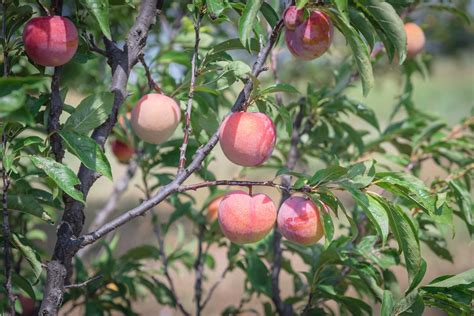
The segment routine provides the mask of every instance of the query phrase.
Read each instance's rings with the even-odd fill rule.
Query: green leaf
[[[463,10],[457,8],[453,6],[449,6],[445,4],[433,4],[427,3],[426,5],[431,9],[448,12],[458,16],[462,18],[466,24],[470,24],[471,20],[468,14]]]
[[[99,145],[92,139],[90,137],[78,134],[72,131],[64,130],[58,132],[65,142],[69,151],[79,158],[82,163],[88,168],[101,174],[112,180],[112,174],[111,167],[104,153]]]
[[[51,224],[54,223],[51,217],[43,208],[36,198],[32,195],[26,195],[8,194],[7,200],[8,202],[8,208],[14,210],[35,216]]]
[[[136,247],[129,250],[123,255],[119,258],[122,260],[129,261],[137,261],[145,259],[159,259],[160,257],[160,253],[158,248],[152,245],[143,245]]]
[[[108,0],[80,0],[82,4],[87,8],[96,19],[103,34],[110,40],[112,39],[109,24],[109,4]]]
[[[420,247],[418,238],[418,234],[413,224],[408,216],[398,206],[389,204],[388,202],[384,202],[380,197],[372,196],[378,200],[380,204],[384,206],[390,219],[390,227],[397,241],[400,248],[404,255],[405,262],[408,273],[410,284],[414,284],[420,281],[420,275],[419,273],[422,268],[422,260]]]
[[[76,109],[67,120],[64,126],[64,128],[80,134],[86,134],[106,121],[112,109],[113,101],[113,94],[107,92],[90,96],[81,101],[81,102]]]
[[[265,2],[263,2],[261,7],[260,9],[263,15],[267,21],[271,28],[272,27],[273,28],[278,22],[279,21],[279,17],[278,15],[272,7],[272,6]]]
[[[349,14],[351,23],[363,36],[371,49],[375,46],[376,40],[376,35],[375,31],[370,23],[364,15],[359,11],[354,8],[349,9]]]
[[[345,37],[352,49],[355,61],[357,65],[362,82],[364,96],[367,96],[369,92],[372,88],[374,84],[374,80],[370,55],[369,49],[367,45],[358,32],[346,21],[337,14],[332,11],[329,11],[332,19],[336,26],[341,32]]]
[[[329,167],[325,169],[318,170],[309,181],[309,184],[314,185],[332,181],[340,179],[340,178],[346,174],[348,170],[346,168],[336,165]]]
[[[21,236],[16,234],[11,234],[11,241],[15,248],[19,250],[30,265],[33,271],[33,285],[38,281],[42,271],[42,268],[40,256],[37,253],[31,246],[29,246],[25,238]]]
[[[345,22],[349,23],[349,17],[348,4],[348,0],[334,0],[334,3],[337,9],[341,15]]]
[[[247,276],[252,286],[257,292],[264,293],[269,296],[271,291],[271,280],[269,277],[269,272],[267,268],[260,258],[254,253],[247,254],[248,263]]]
[[[40,76],[20,77],[13,77],[11,76],[7,77],[0,77],[0,98],[9,94],[13,91],[21,90],[26,87],[34,85],[39,85],[44,82],[45,78]]]
[[[310,1],[308,0],[296,0],[296,5],[298,9],[301,9],[305,7],[305,5]]]
[[[468,288],[472,287],[474,283],[474,269],[470,269],[457,275],[451,276],[438,281],[434,280],[429,284],[423,287],[428,287],[434,288],[432,287],[441,288],[448,288],[453,287],[460,286]]]
[[[392,61],[396,53],[398,57],[399,64],[403,63],[406,57],[407,48],[407,44],[406,34],[403,21],[393,7],[387,2],[376,0],[356,0],[358,6],[372,22],[376,24],[386,37],[387,41],[384,41],[390,60]],[[388,40],[391,45],[386,45]]]
[[[253,1],[247,1],[241,17],[239,21],[239,25],[238,30],[241,43],[248,49],[250,49],[250,40],[252,36],[252,33],[255,23],[257,23],[257,15],[264,0],[255,0]]]
[[[68,167],[62,164],[57,162],[52,159],[38,156],[30,156],[31,160],[36,167],[44,171],[63,191],[76,200],[84,203],[83,194],[79,190],[75,189],[76,185],[80,184],[80,181],[72,170]]]
[[[23,290],[28,296],[34,300],[36,300],[36,296],[33,288],[29,281],[20,275],[14,272],[12,274],[12,281],[13,285]]]
[[[353,188],[346,185],[342,185],[352,196],[357,203],[362,209],[367,217],[374,226],[377,232],[382,239],[383,244],[385,244],[388,236],[389,230],[389,218],[386,210],[376,198],[369,194],[365,194],[358,190]]]
[[[353,165],[349,168],[345,177],[340,181],[352,187],[357,188],[363,188],[369,186],[372,182],[375,176],[375,164],[374,160],[369,160],[360,162]]]
[[[457,179],[458,180],[453,180],[449,181],[449,185],[459,207],[459,208],[464,216],[466,221],[469,225],[473,225],[473,213],[474,211],[472,201],[472,197],[469,191],[461,180]]]
[[[217,17],[228,7],[228,3],[227,0],[206,0],[206,1],[208,12],[216,17]]]
[[[275,84],[262,90],[256,95],[261,96],[262,96],[267,94],[281,92],[291,93],[300,94],[300,92],[293,86],[289,84],[279,83],[280,84]]]

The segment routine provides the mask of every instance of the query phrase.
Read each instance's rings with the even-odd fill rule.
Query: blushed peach
[[[218,215],[219,224],[224,235],[233,242],[239,244],[254,243],[264,238],[271,230],[276,220],[276,208],[272,200],[266,194],[258,194],[251,196],[245,192],[241,191],[232,191],[225,195],[219,206]]]
[[[180,109],[177,103],[171,98],[162,94],[152,93],[143,96],[138,102],[131,112],[131,124],[133,129],[137,136],[146,142],[154,144],[160,144],[169,139],[176,129],[180,121],[181,115]]]
[[[277,220],[279,232],[287,239],[293,242],[304,245],[310,245],[315,243],[321,239],[324,234],[324,230],[322,224],[320,216],[320,211],[316,204],[312,201],[303,197],[297,196],[293,196],[284,201],[279,210]]]
[[[243,166],[257,166],[263,163],[270,157],[274,147],[276,138],[276,132],[274,124],[268,116],[262,113],[236,112],[227,117],[222,124],[220,128],[220,145],[226,157],[234,163]]]
[[[424,48],[426,40],[423,30],[415,23],[407,23],[404,25],[407,38],[407,54],[408,58],[412,58],[419,54]]]
[[[309,18],[293,30],[288,28],[285,33],[285,39],[288,48],[293,55],[304,60],[311,60],[321,56],[329,49],[333,39],[334,28],[329,16],[322,12],[316,10],[311,13]]]
[[[207,207],[207,209],[206,218],[209,223],[212,223],[218,219],[218,212],[219,206],[224,197],[225,196],[219,196],[211,201]]]
[[[60,16],[48,16],[46,17],[36,17],[31,19],[26,25],[23,32],[23,41],[26,53],[35,63],[45,66],[60,66],[65,64],[72,59],[78,47],[78,34],[75,25],[67,18]]]
[[[298,26],[304,22],[304,11],[303,9],[299,9],[298,10],[296,6],[290,6],[284,13],[284,22],[286,29],[291,30],[295,30],[297,26]]]
[[[135,152],[133,148],[126,143],[121,141],[117,139],[113,141],[111,145],[113,154],[114,154],[119,162],[124,163],[128,163],[133,156]]]

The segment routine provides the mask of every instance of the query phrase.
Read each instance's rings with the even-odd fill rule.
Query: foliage
[[[266,112],[277,124],[278,140],[273,155],[265,166],[278,182],[287,175],[292,175],[292,190],[302,190],[317,203],[324,203],[329,207],[323,212],[325,243],[305,247],[283,240],[281,269],[292,278],[292,293],[283,300],[299,314],[320,315],[337,313],[330,301],[337,301],[340,314],[421,315],[425,307],[440,308],[449,314],[470,315],[474,269],[452,276],[440,276],[428,283],[422,282],[427,266],[422,250],[424,244],[441,258],[450,261],[454,260],[447,247],[447,239],[454,235],[455,221],[459,217],[473,237],[474,229],[471,181],[474,164],[474,120],[469,116],[453,128],[413,103],[413,76],[428,76],[430,64],[427,53],[406,61],[405,34],[400,14],[415,9],[419,1],[377,1],[373,0],[295,1],[300,8],[323,10],[328,13],[344,40],[331,50],[350,50],[334,70],[325,86],[317,86],[311,82],[279,82],[269,72],[258,78],[251,75],[253,59],[268,42],[268,30],[277,26],[284,10],[279,1],[238,1],[197,0],[165,2],[160,14],[165,18],[151,30],[145,52],[145,60],[163,92],[179,101],[184,111],[189,93],[196,21],[202,18],[191,122],[192,133],[187,152],[188,163],[198,149],[207,143],[218,128],[222,116],[229,111],[243,83],[253,82],[253,89],[247,103],[250,111]],[[3,170],[10,182],[7,199],[14,262],[13,285],[15,293],[41,301],[46,280],[41,265],[52,257],[44,245],[55,238],[45,232],[61,221],[62,211],[70,198],[87,204],[73,165],[79,163],[112,181],[119,181],[112,174],[108,156],[91,136],[94,129],[106,122],[112,110],[113,96],[109,91],[110,77],[105,75],[106,59],[91,50],[90,35],[122,41],[140,5],[134,1],[65,1],[66,12],[82,34],[78,54],[63,69],[61,98],[64,103],[71,90],[76,89],[87,97],[76,107],[64,104],[59,134],[70,157],[63,162],[54,161],[47,127],[52,95],[49,84],[52,70],[30,63],[22,49],[21,32],[24,22],[41,11],[30,1],[15,0],[3,4],[2,19],[6,20],[7,32],[2,38],[2,48],[10,63],[9,75],[0,78],[0,130],[5,136],[1,154]],[[178,308],[179,299],[168,278],[168,269],[185,269],[188,273],[205,274],[205,269],[216,269],[210,246],[226,249],[228,262],[223,276],[239,269],[246,274],[240,306],[228,306],[223,315],[234,315],[246,309],[246,303],[257,296],[265,314],[273,316],[272,267],[275,257],[273,233],[259,243],[242,246],[231,243],[220,235],[218,223],[206,223],[206,205],[222,192],[216,187],[209,187],[209,199],[199,206],[193,196],[185,192],[174,193],[167,200],[174,210],[168,220],[153,212],[157,245],[140,245],[119,256],[116,251],[118,236],[110,242],[98,242],[93,255],[75,258],[73,283],[84,283],[96,274],[103,277],[82,287],[69,289],[64,298],[64,308],[83,307],[87,315],[102,315],[114,311],[135,315],[133,302],[151,293],[159,304]],[[111,139],[131,140],[137,150],[136,161],[141,172],[142,199],[147,199],[174,178],[174,173],[165,172],[177,167],[182,134],[159,146],[142,143],[133,133],[127,118],[124,124],[116,124]],[[347,91],[361,82],[364,94],[368,94],[374,85],[374,69],[383,69],[397,61],[400,65],[404,85],[389,122],[380,122],[370,106],[348,97]],[[118,115],[123,118],[143,94],[150,92],[145,68],[137,64],[127,88],[130,93]],[[299,136],[298,157],[306,172],[290,170],[286,164],[294,128]],[[419,177],[424,161],[431,161],[447,175],[425,183]],[[204,181],[216,180],[215,171],[208,167],[217,157],[211,152],[195,176]],[[402,288],[392,269],[402,266],[407,273],[408,287]],[[292,256],[298,256],[306,265],[306,271],[296,271],[292,266]],[[177,241],[172,245],[162,242],[170,231],[177,231]],[[435,9],[458,13],[452,6],[439,2]],[[149,261],[161,263],[160,268],[149,269]],[[300,112],[303,118],[299,127],[293,122]],[[186,232],[182,222],[192,223],[193,229]],[[386,49],[374,55],[381,42]],[[276,49],[284,46],[281,34]],[[247,168],[241,171],[243,175],[255,171]],[[2,300],[0,310],[6,308],[6,300]]]

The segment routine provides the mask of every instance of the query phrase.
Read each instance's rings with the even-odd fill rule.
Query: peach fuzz
[[[218,216],[218,212],[219,206],[224,197],[225,196],[219,196],[211,201],[207,207],[207,211],[206,218],[209,223],[212,223],[217,220]]]
[[[60,66],[65,64],[72,59],[78,47],[78,34],[75,25],[67,18],[60,16],[50,16],[46,17],[36,17],[31,19],[26,25],[23,31],[23,41],[26,53],[32,61],[40,65],[47,66]]]
[[[322,12],[316,10],[311,13],[309,18],[294,29],[287,28],[285,34],[285,38],[287,46],[290,51],[294,56],[304,60],[311,60],[321,56],[328,50],[333,40],[334,28],[329,16]]]
[[[135,152],[133,148],[126,143],[120,140],[115,139],[112,143],[111,146],[113,154],[114,154],[119,162],[124,163],[128,163],[129,161],[133,156]]]
[[[320,211],[313,201],[299,196],[293,196],[284,201],[279,210],[277,220],[279,232],[287,239],[295,243],[305,245],[310,245],[315,243],[323,237],[324,231],[320,216]]]
[[[231,161],[236,164],[247,167],[260,165],[270,157],[274,147],[276,138],[276,132],[274,124],[268,116],[262,113],[236,112],[227,117],[222,124],[220,128],[220,145],[226,157]]]
[[[254,243],[264,238],[270,231],[273,227],[276,220],[276,208],[272,200],[266,194],[258,194],[251,196],[245,192],[241,191],[233,191],[226,194],[219,206],[218,214],[218,218],[221,230],[226,237],[233,242],[239,244]]]
[[[407,23],[404,25],[407,38],[407,54],[408,58],[412,58],[419,54],[424,48],[426,40],[423,30],[415,23]]]
[[[154,144],[161,144],[170,138],[176,129],[180,121],[181,115],[180,109],[177,103],[171,98],[162,94],[152,93],[143,96],[137,103],[131,113],[131,124],[134,131],[138,137],[146,142]]]

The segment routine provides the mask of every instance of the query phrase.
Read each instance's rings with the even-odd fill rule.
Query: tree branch
[[[116,123],[118,111],[127,96],[127,85],[130,72],[134,65],[138,62],[138,58],[142,55],[150,28],[155,22],[157,13],[159,9],[157,0],[142,0],[139,13],[129,33],[123,49],[119,48],[114,42],[104,38],[108,59],[108,63],[112,69],[112,83],[111,90],[114,94],[114,100],[112,110],[107,120],[92,133],[92,137],[102,148]],[[67,272],[65,276],[58,275],[58,269],[49,269],[45,288],[44,299],[40,311],[41,315],[56,315],[61,301],[56,299],[58,295],[62,298],[64,291],[64,282],[67,282],[72,271],[72,259],[80,248],[80,242],[77,238],[81,232],[84,224],[84,204],[66,196],[65,201],[65,208],[61,223],[58,229],[56,243],[53,256],[53,262],[59,262]],[[81,183],[79,188],[86,199],[91,187],[100,175],[82,165],[78,173],[78,177]]]
[[[194,191],[203,188],[214,186],[240,186],[244,187],[257,186],[273,187],[287,193],[296,192],[312,192],[313,187],[306,185],[298,189],[291,186],[291,182],[286,185],[286,183],[279,184],[272,181],[252,181],[230,180],[216,180],[214,181],[206,181],[194,184],[180,186],[176,191],[177,192]]]
[[[222,273],[218,280],[212,285],[208,293],[208,294],[201,305],[201,309],[204,309],[207,304],[210,300],[214,292],[220,284],[225,278],[227,274],[230,270],[231,269],[230,264]]]
[[[68,289],[75,289],[84,287],[91,283],[96,281],[102,278],[104,276],[100,274],[99,274],[83,282],[77,284],[73,284],[67,285],[63,288]]]
[[[195,293],[196,315],[200,316],[202,311],[202,307],[201,303],[202,297],[202,292],[203,266],[203,247],[202,249],[204,235],[205,231],[205,224],[200,224],[199,228],[198,239],[198,252],[196,260],[194,266],[196,271],[195,280]]]
[[[272,285],[272,300],[276,308],[279,315],[285,316],[294,314],[292,306],[285,303],[280,296],[280,285],[279,280],[281,269],[282,252],[281,245],[281,239],[282,237],[277,228],[275,223],[273,245],[274,259],[271,267]],[[291,138],[291,143],[289,153],[288,153],[286,166],[289,170],[293,170],[295,168],[298,158],[298,145],[300,141],[300,130],[304,114],[304,108],[302,105],[293,123],[293,128]],[[290,187],[291,183],[291,176],[285,174],[282,178],[282,184],[286,187]],[[280,207],[284,202],[284,201],[290,197],[290,191],[283,191],[280,203]]]
[[[62,66],[54,67],[54,73],[52,77],[51,86],[51,103],[50,112],[48,118],[48,122],[47,131],[49,135],[50,139],[50,145],[53,153],[55,157],[56,161],[61,162],[64,156],[65,151],[62,144],[62,140],[58,132],[60,128],[60,117],[62,113],[63,108],[63,104],[60,93],[60,77]]]
[[[11,231],[9,219],[8,202],[8,190],[10,185],[10,181],[4,164],[2,162],[2,180],[3,184],[2,193],[2,214],[3,220],[2,224],[3,232],[3,247],[4,257],[5,277],[4,286],[7,296],[8,305],[7,306],[9,315],[15,315],[15,304],[16,298],[13,292],[12,283],[12,255],[10,239],[11,237]],[[5,126],[2,133],[2,147],[3,153],[5,156],[6,152],[7,138]]]
[[[94,231],[86,234],[81,237],[81,242],[80,246],[84,247],[93,243],[105,235],[113,231],[137,217],[142,215],[165,199],[171,194],[176,192],[182,183],[192,174],[196,171],[201,168],[202,163],[207,156],[216,145],[219,139],[219,133],[217,130],[207,143],[196,151],[193,161],[190,164],[184,171],[177,175],[172,182],[162,187],[153,197],[136,207],[121,215]],[[283,25],[283,21],[281,19],[274,27],[267,45],[259,53],[252,69],[252,75],[256,77],[262,72],[265,62],[279,35]],[[249,99],[253,86],[252,80],[248,80],[239,95],[231,110],[231,113],[241,110]],[[230,115],[229,112],[226,116]]]
[[[181,173],[184,169],[186,161],[186,153],[187,147],[189,140],[189,136],[191,132],[191,116],[193,101],[196,80],[198,75],[197,70],[198,57],[200,37],[200,28],[201,22],[203,15],[200,11],[194,25],[195,37],[194,53],[191,62],[191,73],[190,86],[189,88],[187,106],[185,116],[185,127],[184,132],[183,143],[180,149],[180,155],[179,160],[178,173]]]
[[[184,307],[180,301],[175,288],[173,280],[170,275],[169,272],[168,259],[165,250],[164,240],[161,234],[160,224],[157,220],[154,224],[154,232],[159,244],[159,251],[163,264],[163,271],[168,283],[170,290],[179,309],[184,315],[191,315]],[[154,277],[152,278],[156,281]]]
[[[153,79],[149,68],[145,61],[144,56],[140,56],[139,58],[140,62],[142,65],[144,67],[147,78],[148,83],[150,90],[157,91],[155,92],[161,93],[162,91],[161,89],[156,83]]]

